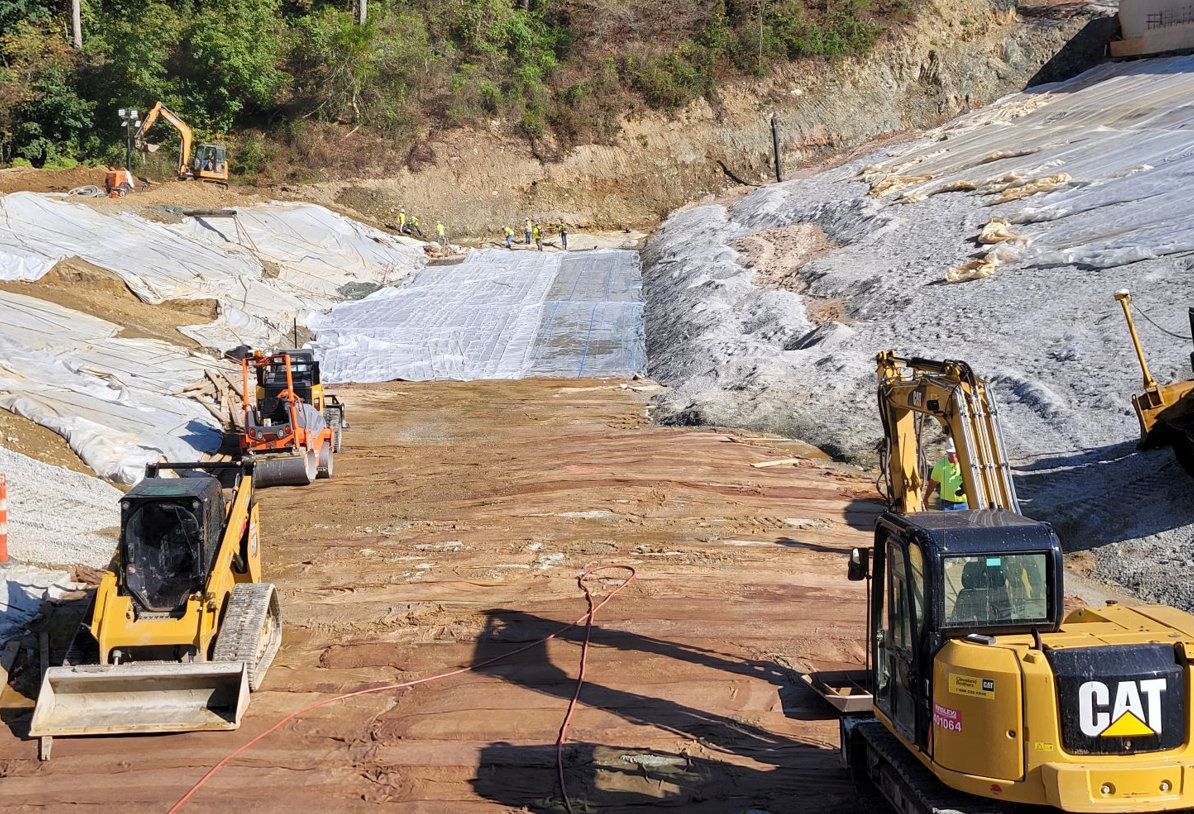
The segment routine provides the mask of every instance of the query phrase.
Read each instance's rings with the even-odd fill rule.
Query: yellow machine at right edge
[[[1191,660],[1194,656],[1194,615],[1163,606],[1087,608],[1064,614],[1063,551],[1050,525],[1019,515],[994,403],[985,383],[962,362],[906,359],[889,352],[878,356],[879,397],[888,448],[888,493],[892,506],[877,521],[873,548],[853,551],[848,578],[870,581],[867,642],[871,667],[849,689],[812,677],[811,682],[843,712],[840,750],[860,786],[903,814],[1039,811],[1039,805],[1072,812],[1162,812],[1194,808],[1194,758]],[[920,512],[919,480],[924,478],[924,456],[915,451],[937,426],[955,441],[971,510]],[[873,708],[859,710],[860,689],[870,693]]]

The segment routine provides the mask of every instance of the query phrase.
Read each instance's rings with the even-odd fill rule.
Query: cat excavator
[[[179,132],[180,144],[176,172],[179,180],[199,180],[213,182],[227,186],[229,166],[225,146],[200,143],[195,152],[194,158],[191,157],[194,136],[191,128],[182,118],[158,101],[149,111],[135,133],[135,144],[139,150],[148,149],[147,134],[159,119],[164,119]]]
[[[237,729],[251,693],[259,688],[282,640],[281,611],[275,586],[262,581],[258,510],[254,494],[253,463],[206,463],[149,464],[146,478],[121,498],[121,527],[117,550],[97,589],[92,607],[69,649],[63,665],[50,667],[44,674],[29,732],[40,740],[40,759],[47,760],[55,736]],[[164,469],[181,477],[162,477]]]
[[[877,356],[878,394],[884,434],[887,510],[877,519],[873,547],[851,551],[847,579],[868,583],[865,671],[813,674],[805,679],[841,712],[841,756],[866,798],[903,814],[964,814],[1051,809],[1072,812],[1161,812],[1194,808],[1194,616],[1165,606],[1083,608],[1065,614],[1063,547],[1049,524],[1020,515],[993,395],[965,362],[906,359],[888,351]],[[926,511],[921,493],[928,422],[936,423],[955,443],[969,511]]]
[[[1143,390],[1131,399],[1139,421],[1141,433],[1140,449],[1171,446],[1178,461],[1190,475],[1194,477],[1194,379],[1159,385],[1153,377],[1143,352],[1130,309],[1131,294],[1127,289],[1116,292],[1115,298],[1121,304],[1143,377]],[[1189,312],[1191,330],[1194,335],[1194,307]],[[1191,353],[1191,365],[1194,369],[1194,353]]]

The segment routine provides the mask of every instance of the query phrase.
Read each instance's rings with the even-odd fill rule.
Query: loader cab
[[[119,594],[133,597],[137,613],[160,614],[182,614],[189,595],[203,588],[219,547],[225,512],[223,491],[217,477],[203,476],[184,478],[146,478],[121,499],[121,518]]]
[[[879,517],[869,572],[861,564],[863,551],[852,558],[851,579],[872,578],[869,628],[874,668],[874,705],[900,732],[923,749],[927,744],[932,721],[933,661],[938,651],[951,639],[982,641],[1005,634],[1048,633],[1060,628],[1063,606],[1061,545],[1050,526],[1002,509],[986,510],[905,514],[887,512]]]

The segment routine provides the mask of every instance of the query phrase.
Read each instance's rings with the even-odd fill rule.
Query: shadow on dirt
[[[604,685],[596,675],[584,683],[579,710],[597,710],[645,728],[641,738],[629,744],[566,743],[563,752],[566,783],[576,811],[634,812],[646,807],[666,807],[691,812],[851,812],[857,809],[848,773],[839,767],[836,751],[820,742],[779,736],[743,718],[724,716],[668,699]],[[789,716],[810,720],[832,718],[832,711],[799,680],[799,673],[769,662],[747,660],[701,648],[596,626],[592,630],[592,648],[676,659],[723,672],[728,683],[738,676],[764,680],[777,687],[778,701]],[[544,814],[562,811],[554,744],[522,745],[500,742],[484,747],[473,786],[479,795],[509,807]],[[477,671],[559,699],[561,716],[576,687],[572,673],[553,664],[544,643],[512,658]],[[478,640],[475,661],[492,658],[560,628],[560,622],[515,611],[497,609],[488,612],[486,629]],[[643,747],[662,738],[666,740],[681,739],[684,747],[671,751]],[[557,638],[578,644],[584,639],[584,628],[576,627]]]

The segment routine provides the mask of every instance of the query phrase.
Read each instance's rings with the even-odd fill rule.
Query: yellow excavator
[[[1063,547],[1050,525],[1018,514],[993,399],[985,383],[962,362],[905,359],[886,352],[878,356],[879,398],[889,462],[887,474],[890,509],[877,520],[873,547],[851,552],[848,579],[868,582],[866,671],[814,674],[806,680],[841,712],[841,755],[866,798],[905,814],[971,814],[1052,808],[1072,812],[1161,812],[1194,808],[1194,615],[1163,606],[1085,608],[1065,614]],[[955,441],[970,510],[922,511],[918,442],[925,441],[921,419],[933,419]]]
[[[142,121],[135,134],[135,144],[140,151],[148,148],[147,134],[159,119],[164,119],[177,130],[180,136],[180,144],[176,172],[179,180],[201,180],[227,185],[229,165],[225,147],[220,145],[199,144],[192,159],[193,132],[189,125],[179,116],[167,108],[162,102],[158,101],[150,110]]]
[[[40,758],[48,760],[54,736],[237,729],[252,692],[259,688],[281,642],[281,611],[276,587],[262,581],[258,510],[254,495],[253,463],[177,463],[148,465],[146,478],[121,498],[121,531],[117,550],[98,587],[91,610],[61,666],[52,666],[44,674],[29,732],[40,739]],[[159,477],[167,469],[181,476]]]
[[[1143,391],[1131,398],[1139,421],[1141,433],[1140,449],[1171,446],[1179,462],[1188,473],[1194,476],[1194,379],[1159,385],[1152,375],[1143,352],[1130,309],[1131,293],[1125,289],[1116,293],[1115,298],[1121,304],[1143,376]],[[1189,313],[1192,335],[1194,335],[1194,308],[1190,308]],[[1191,365],[1194,369],[1194,352],[1191,352]]]

